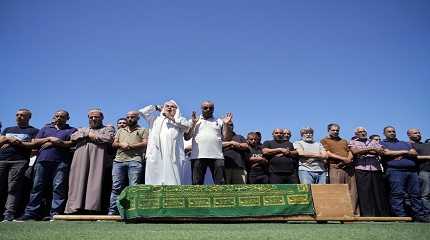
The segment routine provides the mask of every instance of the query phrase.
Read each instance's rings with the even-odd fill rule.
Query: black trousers
[[[205,158],[201,158],[199,159],[192,159],[192,184],[195,185],[203,185],[204,183],[204,178],[206,173],[207,167],[209,167],[212,175],[213,177],[214,184],[225,184],[224,160],[225,159],[215,159]]]
[[[25,172],[28,166],[28,161],[24,160],[25,161],[0,161],[0,207],[3,211],[3,205],[4,207],[4,216],[11,217],[15,217],[18,206],[21,202],[23,182],[24,182]]]
[[[390,210],[387,191],[384,180],[383,173],[380,171],[365,171],[356,169],[355,171],[359,204],[360,208],[360,216],[390,216]]]
[[[299,179],[296,171],[290,173],[286,172],[278,172],[274,173],[274,172],[269,173],[269,183],[272,184],[297,184],[299,183]]]
[[[251,184],[268,184],[269,182],[269,176],[267,174],[261,173],[262,174],[254,173],[250,172],[248,175],[248,183]]]

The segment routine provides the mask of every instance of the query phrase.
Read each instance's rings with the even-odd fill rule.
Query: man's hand
[[[290,154],[290,150],[285,148],[281,148],[281,150],[283,154],[283,155],[288,156]]]
[[[12,137],[7,137],[10,144],[11,145],[18,145],[22,144],[22,141],[15,137],[11,136]]]
[[[88,133],[88,138],[92,141],[98,140],[97,139],[97,137],[95,133],[91,132]]]
[[[196,117],[196,113],[197,112],[193,111],[191,117],[193,126],[195,126],[197,124],[198,120],[197,115]]]
[[[62,142],[62,140],[56,137],[48,137],[49,142],[53,143],[54,144],[58,144]]]
[[[42,144],[40,148],[43,149],[45,149],[53,146],[54,144],[51,142],[47,142],[43,144]]]
[[[119,147],[124,150],[129,150],[130,149],[130,145],[127,143],[121,143],[120,142]]]
[[[223,119],[224,124],[231,125],[233,123],[232,120],[233,116],[231,112],[229,112],[225,115],[227,116]]]

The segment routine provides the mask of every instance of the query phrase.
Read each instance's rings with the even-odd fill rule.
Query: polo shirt
[[[45,148],[40,150],[37,157],[37,161],[42,162],[69,162],[72,156],[71,152],[69,148],[50,146],[52,147]],[[55,137],[60,139],[64,141],[69,141],[71,136],[77,129],[66,124],[62,129],[57,129],[54,124],[47,124],[39,131],[36,137],[37,139],[49,137]]]
[[[415,170],[416,168],[416,164],[414,160],[412,158],[404,157],[400,159],[396,159],[395,157],[388,156],[384,156],[383,159],[387,167],[387,168],[391,168],[401,170]],[[386,149],[395,151],[404,150],[408,150],[412,149],[412,145],[409,143],[404,141],[400,141],[397,139],[392,140],[384,139],[381,143],[382,146]]]
[[[128,127],[124,128],[120,128],[117,132],[115,136],[115,141],[118,141],[120,143],[125,143],[132,144],[141,143],[143,140],[148,138],[148,130],[139,126],[131,131]],[[145,156],[146,148],[136,149],[124,150],[118,147],[116,155],[114,160],[122,162],[127,161],[143,161]]]
[[[279,157],[272,155],[274,156],[268,157],[269,162],[269,166],[268,168],[269,172],[274,173],[292,173],[296,171],[297,161],[293,158],[285,156],[281,156]],[[291,150],[289,151],[294,151],[294,148],[292,143],[288,141],[282,141],[268,140],[270,141],[265,141],[263,144],[263,148],[275,149],[276,148],[285,148]]]
[[[192,142],[192,146],[191,159],[209,158],[212,159],[223,159],[222,145],[223,135],[222,137],[223,122],[221,119],[217,119],[213,118],[207,119],[200,117],[195,127]]]
[[[418,156],[430,156],[430,143],[415,143],[417,144],[413,144],[413,146],[416,150],[418,154]],[[420,171],[430,171],[430,160],[418,160],[419,168]]]
[[[31,149],[26,147],[18,146],[13,146],[9,145],[9,146],[4,148],[0,148],[0,161],[10,161],[29,160],[31,153]],[[24,142],[30,142],[37,134],[39,130],[31,126],[26,127],[22,128],[18,126],[10,127],[4,129],[1,135],[10,137],[12,136]]]

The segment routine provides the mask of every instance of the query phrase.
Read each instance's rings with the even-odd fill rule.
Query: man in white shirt
[[[192,137],[192,149],[191,153],[192,165],[192,185],[203,185],[207,167],[209,167],[215,184],[225,184],[224,169],[224,158],[222,150],[222,141],[230,141],[232,137],[232,113],[227,113],[225,119],[216,119],[213,117],[214,105],[211,101],[204,101],[201,105],[202,114],[198,119],[194,111],[192,115],[192,126],[185,139]]]

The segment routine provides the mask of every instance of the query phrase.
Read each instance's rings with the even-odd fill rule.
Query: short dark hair
[[[328,131],[334,126],[338,126],[336,127],[340,128],[340,125],[336,123],[331,123],[327,125],[327,131]]]
[[[393,126],[389,125],[385,127],[384,126],[383,132],[387,131],[386,130],[386,129],[391,128],[395,129]]]
[[[119,121],[124,120],[122,121],[127,121],[127,119],[123,117],[119,118],[117,121],[117,125]]]
[[[372,140],[377,137],[381,138],[380,137],[380,135],[374,134],[373,134],[369,136],[369,139]]]
[[[29,109],[23,108],[21,108],[16,111],[23,111],[28,113],[30,119],[32,115],[32,113]]]

